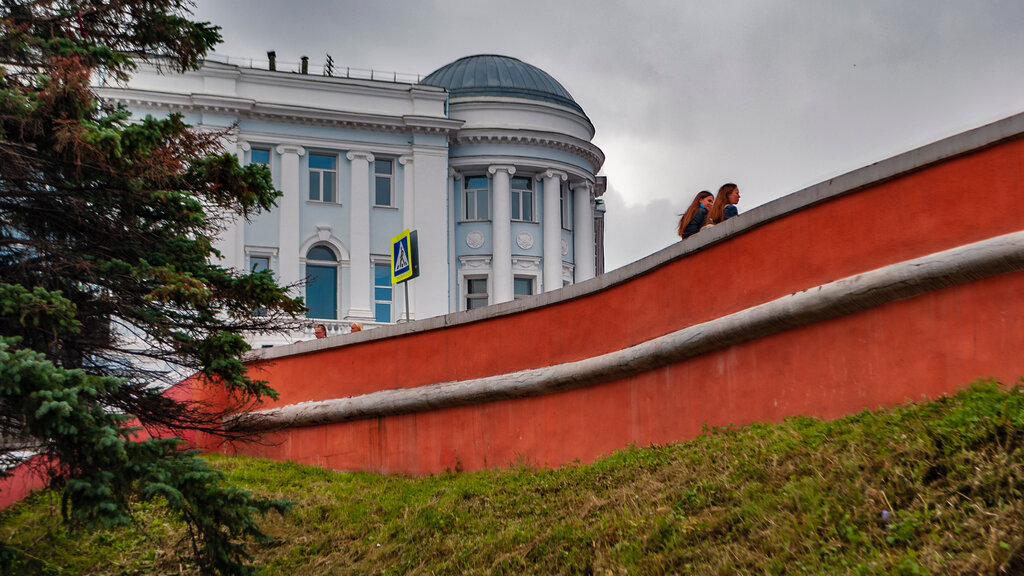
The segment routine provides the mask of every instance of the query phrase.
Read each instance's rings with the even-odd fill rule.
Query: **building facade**
[[[595,127],[565,89],[546,72],[513,58],[480,54],[455,61],[416,82],[313,75],[239,66],[209,61],[197,72],[167,76],[150,69],[140,70],[127,87],[98,87],[101,98],[126,105],[135,115],[181,113],[191,125],[227,132],[226,144],[243,162],[268,165],[275,185],[283,193],[276,208],[249,221],[235,220],[219,240],[226,267],[272,270],[281,284],[293,285],[309,307],[310,326],[323,322],[331,334],[343,333],[356,320],[368,327],[404,320],[430,317],[516,299],[592,278],[603,268],[603,177],[597,176],[605,156],[592,142]],[[418,231],[420,277],[410,281],[408,311],[402,287],[390,284],[390,239],[406,228]],[[255,346],[285,343],[283,339],[255,337]],[[310,328],[286,340],[310,338]]]

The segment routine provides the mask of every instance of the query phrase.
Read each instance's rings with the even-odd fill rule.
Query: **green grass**
[[[261,526],[278,540],[272,544],[252,547],[253,559],[275,574],[1024,574],[1024,390],[982,381],[949,398],[828,421],[794,417],[779,424],[709,429],[701,438],[680,444],[626,449],[593,464],[546,470],[525,467],[418,478],[339,472],[256,459],[209,457],[232,481],[261,495],[296,500],[295,510],[285,516],[268,516]],[[97,574],[101,575],[194,573],[193,567],[176,559],[184,544],[179,526],[152,508],[144,508],[134,529],[102,533],[70,532],[58,522],[59,500],[53,493],[42,493],[0,515],[0,537],[25,555],[19,568],[23,574]]]

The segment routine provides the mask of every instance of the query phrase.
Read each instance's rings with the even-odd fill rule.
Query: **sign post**
[[[409,295],[407,281],[419,276],[418,244],[417,231],[407,229],[391,239],[391,281],[392,285],[399,283],[405,284],[405,305],[406,321],[410,321],[409,308]]]

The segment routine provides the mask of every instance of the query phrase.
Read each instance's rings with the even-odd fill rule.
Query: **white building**
[[[229,267],[273,269],[281,284],[301,284],[312,324],[324,323],[330,334],[342,333],[355,320],[369,326],[405,319],[406,311],[401,286],[390,286],[390,239],[405,229],[418,230],[420,276],[409,283],[409,318],[425,318],[507,301],[589,279],[603,268],[603,247],[599,241],[603,214],[604,178],[596,175],[604,162],[603,152],[591,143],[595,128],[581,108],[558,82],[538,68],[510,57],[481,55],[458,59],[416,82],[315,75],[244,67],[209,61],[198,72],[165,76],[143,68],[125,89],[103,86],[97,90],[104,99],[124,103],[137,115],[181,112],[192,125],[217,129],[233,128],[239,161],[269,165],[275,186],[284,193],[275,209],[249,222],[239,221],[224,234],[220,248]],[[309,339],[309,331],[292,337]]]

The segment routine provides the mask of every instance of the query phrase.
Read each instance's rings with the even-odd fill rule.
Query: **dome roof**
[[[582,109],[561,84],[543,70],[512,57],[496,55],[475,55],[462,58],[440,68],[422,79],[419,83],[446,88],[453,97],[468,96],[498,96],[522,98],[550,102],[570,107],[582,113]]]

